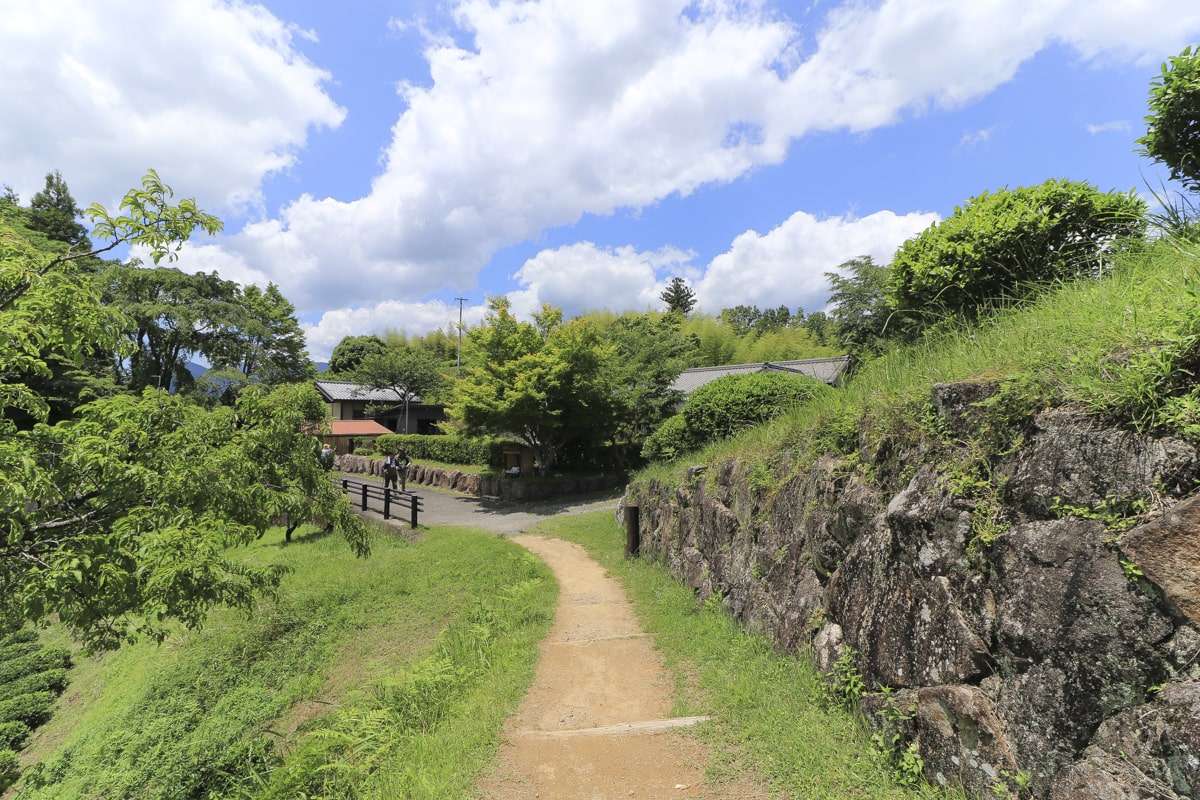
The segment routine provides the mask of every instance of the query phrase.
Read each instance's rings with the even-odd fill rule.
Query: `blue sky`
[[[657,309],[661,290],[676,274],[687,278],[707,313],[741,303],[818,310],[829,300],[824,273],[861,254],[886,263],[896,246],[981,191],[1063,177],[1121,191],[1157,188],[1165,172],[1136,154],[1150,82],[1162,61],[1200,39],[1200,3],[1188,0],[914,0],[771,2],[761,0],[321,1],[119,0],[114,3],[0,1],[5,117],[0,123],[0,180],[28,200],[53,168],[61,170],[78,202],[114,205],[148,168],[226,221],[222,235],[189,243],[176,265],[248,283],[275,282],[298,309],[313,357],[324,358],[343,336],[396,329],[419,334],[457,321],[461,296],[468,325],[481,317],[487,295],[507,295],[521,314],[550,302],[571,315],[594,308]]]

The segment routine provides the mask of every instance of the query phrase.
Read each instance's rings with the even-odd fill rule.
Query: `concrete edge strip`
[[[549,738],[564,738],[578,736],[603,736],[651,733],[669,729],[693,726],[711,719],[711,716],[693,716],[628,723],[585,729],[575,729],[555,731],[547,730],[526,730],[516,732],[518,736]]]
[[[577,645],[588,645],[594,643],[599,643],[615,641],[633,640],[645,638],[649,638],[650,635],[645,633],[637,633],[635,634],[621,634],[599,637],[572,639],[559,639],[548,642],[548,644]]]

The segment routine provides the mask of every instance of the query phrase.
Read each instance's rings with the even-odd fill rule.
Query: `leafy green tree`
[[[1142,237],[1145,231],[1145,203],[1132,193],[1102,192],[1086,183],[1052,179],[1037,186],[982,193],[956,209],[951,216],[901,245],[891,266],[891,284],[896,308],[930,322],[961,316],[972,318],[984,307],[1018,299],[1054,282],[1098,275],[1107,268],[1110,252],[1123,238]]]
[[[1160,75],[1152,81],[1149,100],[1150,115],[1146,117],[1147,134],[1137,140],[1141,153],[1168,167],[1172,179],[1180,181],[1189,191],[1200,191],[1200,50],[1188,47],[1162,65]]]
[[[126,344],[115,353],[114,369],[122,382],[133,393],[149,387],[175,391],[189,389],[194,381],[188,366],[189,359],[198,354],[219,365],[230,343],[226,333],[241,316],[238,284],[220,278],[216,272],[191,274],[169,267],[144,268],[136,263],[108,265],[103,272],[106,283],[106,301],[123,312],[133,322],[125,331]]]
[[[621,468],[625,466],[631,449],[638,453],[645,437],[675,410],[682,397],[672,387],[696,345],[692,339],[681,332],[674,315],[627,314],[618,318],[603,330],[601,338],[611,346],[612,356],[608,361],[609,379],[614,395],[614,443]]]
[[[279,568],[242,563],[226,549],[261,535],[276,518],[322,519],[340,528],[358,554],[367,551],[366,530],[319,466],[317,434],[327,415],[312,386],[244,392],[236,407],[209,410],[155,389],[96,400],[79,408],[73,419],[20,431],[11,416],[18,411],[45,418],[48,404],[20,376],[48,371],[48,356],[76,362],[94,348],[116,348],[124,321],[120,313],[102,302],[99,285],[72,272],[73,255],[49,256],[30,245],[16,230],[0,226],[0,622],[11,624],[54,616],[72,629],[91,650],[112,647],[140,634],[162,639],[170,619],[197,627],[214,604],[249,608],[256,597],[278,586]],[[124,200],[116,217],[98,205],[90,208],[98,237],[111,241],[105,251],[123,242],[145,246],[154,262],[172,259],[196,227],[215,233],[221,223],[188,200],[172,203],[170,189],[152,172]]]
[[[348,376],[355,371],[365,356],[369,354],[380,354],[386,350],[386,343],[378,336],[372,334],[359,336],[346,336],[335,346],[330,358],[328,368],[330,373],[337,376]]]
[[[307,353],[304,333],[295,314],[295,308],[282,294],[274,283],[269,283],[265,290],[253,285],[235,288],[229,319],[217,320],[219,328],[207,355],[214,369],[232,369],[247,383],[261,382],[271,386],[312,380],[315,372]]]
[[[668,313],[677,313],[685,316],[691,312],[697,302],[693,291],[681,277],[674,277],[660,296],[667,307]]]
[[[464,367],[461,379],[455,385],[450,415],[470,435],[516,435],[533,450],[540,473],[547,474],[568,444],[605,442],[611,438],[614,424],[613,396],[606,367],[610,354],[593,326],[585,320],[551,324],[562,313],[547,307],[536,317],[544,332],[533,324],[517,321],[511,314],[509,301],[502,297],[489,298],[489,310],[482,325],[471,330],[464,348]]]
[[[405,428],[409,427],[407,413],[410,402],[416,397],[427,400],[444,385],[445,381],[439,370],[439,366],[432,352],[410,346],[402,340],[395,340],[381,353],[370,353],[364,356],[357,367],[351,374],[352,380],[372,389],[392,389],[402,398],[405,409]]]
[[[888,339],[900,340],[906,337],[911,328],[910,321],[894,309],[890,292],[890,271],[888,267],[876,264],[870,256],[862,256],[840,264],[837,272],[824,273],[832,288],[830,321],[837,339],[851,356],[860,361],[883,350]]]
[[[71,194],[65,180],[59,170],[46,174],[44,188],[35,194],[30,205],[30,227],[46,235],[49,239],[66,243],[78,252],[90,251],[92,246],[87,234],[87,228],[77,220],[84,216]]]

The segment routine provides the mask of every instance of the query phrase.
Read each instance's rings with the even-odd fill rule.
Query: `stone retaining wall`
[[[470,474],[458,471],[415,464],[409,465],[407,480],[408,485],[424,485],[478,497],[493,497],[512,502],[542,502],[562,497],[599,492],[621,488],[627,483],[627,476],[619,473],[556,479],[515,478]],[[383,459],[353,455],[340,455],[335,458],[334,469],[342,472],[382,476]]]

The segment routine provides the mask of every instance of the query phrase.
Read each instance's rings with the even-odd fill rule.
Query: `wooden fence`
[[[341,486],[352,501],[360,505],[361,510],[381,510],[385,520],[397,515],[393,513],[396,506],[408,509],[411,527],[415,529],[418,525],[418,515],[422,505],[421,497],[410,492],[395,490],[377,483],[345,478],[341,478]],[[376,505],[382,508],[372,507],[371,500],[379,501]]]

